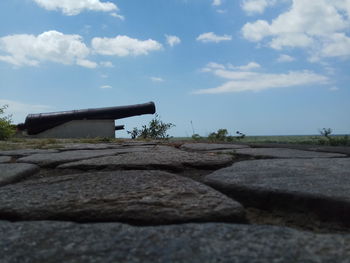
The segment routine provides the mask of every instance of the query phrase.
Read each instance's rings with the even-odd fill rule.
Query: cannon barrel
[[[154,102],[150,102],[148,103],[140,104],[124,106],[89,109],[67,111],[46,113],[36,114],[29,114],[26,118],[25,122],[22,128],[26,129],[29,135],[34,135],[67,122],[75,120],[93,120],[120,119],[135,116],[147,114],[154,114],[156,111]]]

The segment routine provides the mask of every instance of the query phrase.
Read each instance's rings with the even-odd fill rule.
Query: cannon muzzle
[[[70,121],[77,120],[96,120],[119,119],[141,115],[148,114],[154,114],[156,110],[154,102],[147,103],[125,106],[112,107],[89,109],[67,111],[46,113],[36,114],[29,114],[26,118],[24,125],[21,125],[20,129],[25,129],[29,135],[34,135],[39,133]]]

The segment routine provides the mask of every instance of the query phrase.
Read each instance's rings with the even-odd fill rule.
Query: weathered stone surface
[[[322,159],[279,159],[246,161],[238,162],[227,168],[221,169],[205,177],[204,182],[241,202],[246,206],[251,206],[266,209],[271,209],[276,208],[297,211],[304,211],[316,213],[322,218],[334,221],[339,221],[350,225],[350,158],[336,158],[328,159],[324,158]]]
[[[316,145],[302,144],[298,144],[292,143],[294,144],[286,143],[251,143],[250,146],[254,148],[285,148],[303,150],[312,151],[323,152],[340,153],[348,155],[350,155],[350,147],[348,146],[336,146]]]
[[[327,158],[342,157],[346,157],[346,155],[337,153],[316,152],[310,151],[305,151],[293,149],[281,148],[248,148],[246,149],[238,149],[234,151],[238,154],[241,154],[248,155],[256,157],[262,157],[285,158]]]
[[[126,262],[141,263],[161,263],[165,262],[194,263],[214,262],[233,263],[269,263],[273,262],[290,263],[298,262],[317,263],[348,263],[350,256],[350,235],[323,234],[323,235],[293,230],[288,228],[252,225],[238,225],[217,223],[199,224],[189,224],[149,227],[138,227],[116,223],[79,224],[64,222],[47,222],[49,221],[11,223],[3,221],[0,224],[0,251],[2,263],[15,263],[20,262],[31,263],[44,262],[59,263],[63,262],[68,263],[82,262],[87,263]]]
[[[187,167],[198,167],[204,169],[220,168],[229,165],[232,161],[232,156],[203,153],[195,153],[178,150],[171,147],[164,146],[160,146],[144,152],[137,152],[122,154],[115,156],[110,156],[79,161],[61,165],[57,168],[83,169],[82,170],[107,168],[110,169],[160,169],[180,171]]]
[[[58,149],[63,150],[97,150],[110,149],[114,149],[134,147],[148,147],[155,146],[158,144],[154,142],[146,142],[130,141],[130,142],[110,143],[67,143],[63,145],[64,146]]]
[[[7,156],[0,156],[0,163],[7,163],[11,161],[11,157]]]
[[[182,222],[213,221],[242,221],[244,217],[244,211],[241,205],[211,188],[187,178],[160,171],[118,171],[114,172],[91,173],[45,178],[37,180],[32,180],[0,188],[0,214],[3,219],[30,220],[68,220],[85,222],[102,221],[117,221],[140,224],[162,224]]]
[[[314,147],[310,147],[309,149],[314,151],[327,152],[342,153],[347,155],[350,156],[350,147],[348,146],[318,146]]]
[[[241,149],[245,148],[249,148],[250,147],[246,145],[232,144],[223,144],[205,143],[186,143],[181,146],[181,149],[185,150],[194,151],[207,151],[222,150]]]
[[[133,146],[155,146],[160,145],[160,142],[158,141],[140,141],[134,140],[130,140],[128,141],[122,142],[122,145],[126,147]]]
[[[58,149],[63,150],[99,150],[108,149],[116,147],[120,147],[120,145],[119,144],[115,146],[115,144],[99,143],[67,143],[63,145]]]
[[[0,186],[7,184],[16,182],[24,178],[34,174],[39,171],[39,167],[35,165],[29,164],[20,164],[11,163],[7,164],[0,164]]]
[[[56,153],[47,153],[35,154],[25,157],[21,158],[16,161],[20,162],[29,163],[33,163],[43,167],[53,167],[59,164],[70,162],[97,157],[112,155],[118,153],[118,150],[110,149],[105,150],[84,150],[68,151]]]
[[[0,151],[0,155],[13,156],[26,156],[36,154],[42,154],[57,153],[58,151],[59,150],[51,149],[20,149],[18,150],[12,150],[4,151]]]

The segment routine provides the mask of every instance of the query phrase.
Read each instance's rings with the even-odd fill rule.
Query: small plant
[[[11,119],[12,116],[10,115],[1,117],[5,112],[5,111],[8,107],[8,105],[3,105],[5,106],[0,107],[0,140],[4,140],[8,139],[14,135],[16,131],[16,130],[15,126],[11,124],[12,120]]]
[[[193,134],[192,137],[192,139],[196,141],[199,141],[203,138],[198,134]]]
[[[228,132],[227,129],[219,129],[217,132],[213,132],[209,134],[208,139],[212,141],[226,141],[227,139]]]
[[[246,135],[240,132],[241,131],[236,131],[237,136],[238,134],[237,139],[244,139]]]
[[[320,130],[320,134],[323,136],[324,136],[328,139],[330,139],[330,136],[332,133],[333,132],[331,128],[324,128]]]
[[[220,129],[216,132],[210,133],[208,137],[209,140],[212,141],[216,141],[231,142],[245,138],[246,135],[238,131],[235,133],[239,136],[230,136],[227,130],[228,129]]]
[[[160,120],[159,116],[156,114],[154,119],[153,119],[149,122],[148,126],[144,125],[143,124],[142,129],[139,129],[135,127],[132,131],[127,131],[128,134],[130,134],[132,139],[140,138],[143,139],[169,139],[170,137],[167,133],[169,129],[175,126],[174,124],[170,123],[164,123],[164,122]]]
[[[326,138],[326,140],[322,138],[318,140],[318,144],[325,145],[337,146],[344,145],[350,145],[350,140],[348,135],[340,136],[332,136],[332,134],[333,130],[330,128],[324,128],[320,130],[319,129],[320,134]]]

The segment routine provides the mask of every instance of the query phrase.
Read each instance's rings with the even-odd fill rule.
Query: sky
[[[136,104],[154,101],[161,121],[177,125],[168,132],[173,136],[190,136],[195,133],[205,136],[221,128],[226,128],[233,136],[237,130],[247,135],[299,135],[318,134],[321,128],[332,128],[335,134],[350,134],[350,0],[126,0],[0,0],[0,105],[8,105],[7,113],[12,115],[13,123],[23,123],[27,114]],[[147,115],[117,120],[117,124],[126,126],[126,131],[118,132],[116,137],[127,137],[127,130],[147,124],[154,116]]]

